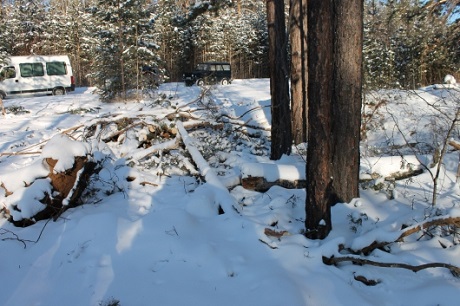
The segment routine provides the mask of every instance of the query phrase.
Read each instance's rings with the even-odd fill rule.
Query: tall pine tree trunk
[[[358,185],[359,165],[359,143],[361,112],[362,60],[363,0],[310,0],[308,7],[308,74],[308,91],[309,111],[308,115],[307,186],[306,215],[306,237],[314,239],[324,239],[332,229],[331,218],[331,206],[339,202],[347,202],[359,195]]]
[[[125,80],[125,74],[124,67],[125,69],[124,56],[124,48],[123,27],[123,23],[121,15],[122,13],[120,7],[120,3],[119,0],[117,4],[118,10],[118,18],[117,22],[118,30],[118,49],[119,47],[118,53],[120,69],[121,85],[121,93],[123,100],[127,99],[126,85]]]
[[[284,1],[280,0],[267,0],[267,19],[269,38],[269,55],[270,77],[271,109],[272,120],[271,135],[271,159],[274,160],[280,159],[283,154],[290,154],[292,142],[291,123],[289,96],[289,73],[287,57],[287,38],[284,15]]]
[[[308,181],[307,188],[305,234],[310,239],[324,239],[332,229],[331,218],[331,207],[333,199],[331,195],[332,181],[332,149],[331,142],[332,110],[332,90],[331,81],[333,77],[333,52],[332,48],[333,40],[333,0],[310,0],[308,4],[308,97],[309,104],[308,119],[308,140],[306,177]]]
[[[334,46],[334,85],[333,102],[332,149],[333,179],[334,202],[348,202],[359,196],[360,133],[362,100],[362,80],[363,4],[363,0],[334,0],[335,13],[334,24],[335,33]]]
[[[293,141],[296,145],[307,141],[307,118],[308,114],[307,93],[307,35],[307,0],[290,0],[290,26],[291,58],[291,108]]]

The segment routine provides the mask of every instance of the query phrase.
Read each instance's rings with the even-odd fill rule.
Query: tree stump
[[[66,209],[80,205],[79,201],[82,194],[86,188],[90,177],[95,171],[96,163],[89,161],[87,157],[81,156],[77,156],[73,165],[73,167],[62,172],[55,173],[54,168],[58,161],[51,158],[45,158],[44,161],[49,167],[50,171],[48,175],[51,181],[50,183],[52,187],[52,195],[45,194],[44,198],[40,200],[46,207],[32,217],[20,220],[14,220],[10,217],[10,221],[16,226],[25,227],[35,223],[37,221],[52,218],[56,220]]]

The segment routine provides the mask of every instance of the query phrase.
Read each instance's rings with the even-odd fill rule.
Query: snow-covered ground
[[[162,84],[159,94],[139,102],[101,103],[91,89],[83,88],[64,96],[18,96],[5,99],[6,116],[0,116],[0,206],[8,209],[16,220],[29,217],[42,208],[38,201],[49,188],[48,171],[42,161],[46,156],[59,159],[56,169],[67,169],[74,156],[90,154],[105,167],[93,177],[84,198],[85,204],[65,211],[56,221],[40,221],[28,227],[18,228],[0,216],[0,304],[10,306],[33,305],[121,305],[132,306],[155,305],[287,305],[291,306],[312,305],[459,305],[460,279],[445,268],[430,268],[414,272],[403,268],[354,265],[348,261],[332,267],[323,263],[323,257],[351,256],[382,263],[397,263],[417,266],[430,263],[442,263],[460,266],[460,229],[454,226],[425,229],[367,254],[351,254],[351,250],[360,250],[375,241],[395,241],[403,227],[420,224],[441,218],[460,218],[460,191],[455,179],[460,154],[449,147],[440,170],[436,207],[431,206],[433,181],[428,170],[435,174],[436,167],[429,152],[444,141],[460,102],[458,85],[428,87],[414,92],[380,91],[367,95],[364,120],[367,133],[362,142],[361,178],[371,180],[362,187],[360,199],[332,207],[333,230],[324,241],[307,240],[302,234],[305,218],[305,191],[274,186],[266,192],[247,191],[239,183],[241,176],[264,174],[267,178],[302,179],[304,174],[304,146],[293,148],[296,153],[275,163],[269,160],[270,97],[268,80],[237,80],[230,86],[215,86],[200,99],[201,89],[176,83]],[[424,174],[390,183],[383,178],[396,172],[425,167]],[[152,126],[186,130],[186,135],[171,137],[163,134],[153,139],[147,137]],[[267,229],[285,234],[279,238],[265,234]],[[451,138],[458,141],[458,130],[455,126]],[[188,146],[176,146],[180,138]],[[219,215],[219,205],[226,212]]]

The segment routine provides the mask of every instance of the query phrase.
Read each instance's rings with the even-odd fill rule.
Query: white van
[[[62,55],[52,55],[48,56],[34,55],[28,56],[13,56],[7,59],[6,66],[0,67],[0,98],[4,98],[10,94],[35,93],[42,92],[51,93],[54,95],[64,95],[66,92],[75,90],[75,84],[72,70],[68,56]]]

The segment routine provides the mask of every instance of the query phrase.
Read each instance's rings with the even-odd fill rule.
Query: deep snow
[[[433,208],[430,204],[433,183],[428,172],[393,184],[376,177],[361,192],[361,198],[332,207],[333,230],[325,241],[308,240],[301,233],[304,226],[305,191],[284,189],[276,186],[264,193],[246,190],[238,184],[241,176],[262,174],[271,179],[279,177],[286,179],[304,178],[304,147],[293,148],[296,153],[275,163],[269,160],[267,135],[270,121],[269,80],[258,80],[237,80],[230,86],[215,86],[204,99],[199,100],[200,88],[176,83],[162,84],[159,94],[140,102],[120,103],[101,103],[91,89],[83,88],[64,96],[43,96],[13,97],[3,100],[8,114],[0,119],[0,190],[0,207],[20,205],[22,216],[29,216],[42,205],[37,202],[47,185],[47,170],[41,161],[44,157],[58,158],[63,168],[73,161],[70,156],[91,152],[96,160],[103,161],[104,167],[90,187],[94,192],[85,198],[86,204],[66,211],[56,222],[41,221],[27,228],[17,228],[0,216],[0,284],[2,305],[107,305],[118,300],[120,305],[329,305],[458,305],[460,281],[444,268],[425,269],[416,273],[405,269],[343,263],[338,266],[328,266],[322,263],[322,256],[339,255],[338,245],[359,249],[377,240],[396,240],[402,228],[440,216],[460,217],[459,188],[455,181],[459,152],[449,151],[444,160],[437,205]],[[387,176],[397,171],[421,167],[420,163],[430,164],[427,146],[441,142],[450,121],[442,114],[453,115],[460,101],[457,85],[447,87],[431,86],[415,92],[381,91],[367,96],[365,112],[375,114],[364,119],[369,130],[362,144],[361,178],[370,178],[372,173]],[[188,145],[195,148],[184,156],[184,149],[173,148],[141,158],[146,149],[138,147],[146,129],[131,130],[112,142],[99,141],[117,127],[108,124],[90,136],[88,129],[100,122],[112,122],[125,117],[141,117],[144,122],[177,125],[164,117],[179,110],[205,121],[232,121],[222,129],[200,128],[189,132]],[[376,249],[368,256],[360,256],[374,261],[404,263],[415,265],[438,262],[460,266],[459,228],[451,235],[439,229],[411,235],[403,242],[390,244],[386,251]],[[290,233],[278,239],[264,234],[266,228]],[[194,165],[189,158],[199,151],[206,159]],[[376,286],[367,286],[356,279],[358,275],[377,282]],[[412,149],[404,146],[406,142],[426,144]],[[170,147],[176,140],[172,139],[157,147]],[[224,198],[237,208],[231,211],[228,204],[221,205]],[[217,214],[218,204],[227,209],[225,214]],[[379,183],[384,187],[381,191],[371,188]],[[63,130],[77,140],[62,136]],[[253,127],[247,130],[238,123]],[[4,153],[22,152],[18,156]],[[14,193],[6,197],[5,189]],[[86,134],[87,142],[80,142]]]

